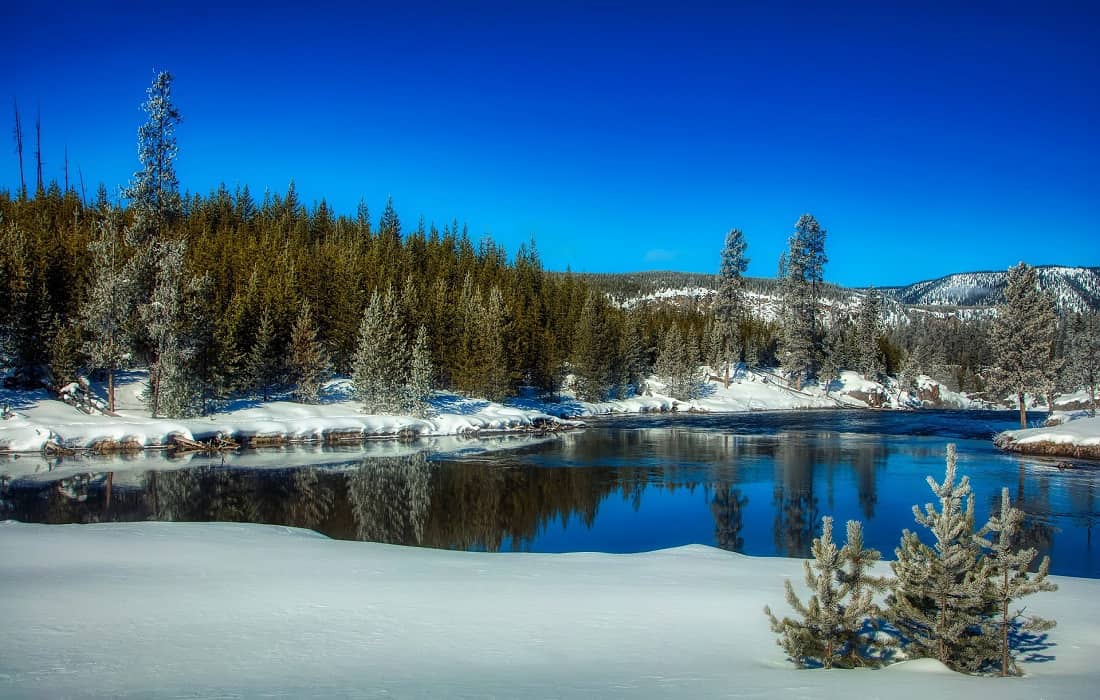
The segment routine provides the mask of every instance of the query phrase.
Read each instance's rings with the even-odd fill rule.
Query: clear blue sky
[[[725,3],[393,2],[342,7],[317,0],[284,10],[276,4],[141,3],[124,10],[111,3],[5,3],[0,85],[5,147],[0,150],[0,187],[14,188],[19,178],[13,144],[11,99],[19,99],[30,153],[34,112],[40,108],[47,176],[62,179],[63,147],[68,146],[72,176],[80,166],[91,194],[100,180],[114,190],[137,168],[135,133],[144,116],[139,107],[156,68],[175,73],[174,97],[181,111],[178,170],[183,188],[206,193],[220,182],[282,192],[292,178],[307,205],[325,197],[337,210],[351,214],[362,197],[376,218],[389,194],[407,227],[421,214],[441,225],[457,216],[476,238],[487,231],[511,251],[533,235],[548,268],[587,271],[662,269],[715,272],[725,231],[734,226],[745,230],[753,275],[772,276],[793,224],[802,212],[813,212],[828,230],[826,278],[847,285],[907,283],[956,271],[1003,268],[1016,262],[1100,265],[1095,207],[1100,201],[1100,3],[841,3],[729,2]]]

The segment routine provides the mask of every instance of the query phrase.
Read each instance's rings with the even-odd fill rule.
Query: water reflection
[[[486,443],[390,445],[359,450],[300,449],[181,460],[138,458],[64,460],[41,472],[34,461],[0,462],[0,517],[47,523],[149,520],[260,522],[310,528],[332,537],[454,549],[556,551],[638,551],[698,542],[744,553],[807,556],[823,515],[865,521],[868,543],[891,557],[902,528],[913,528],[911,506],[932,499],[924,476],[942,474],[945,443],[959,441],[962,472],[970,475],[979,498],[977,518],[983,519],[998,505],[1000,487],[1009,486],[1014,504],[1030,514],[1024,530],[1026,544],[1052,556],[1054,572],[1100,577],[1100,560],[1093,551],[1091,532],[1097,517],[1098,474],[1090,469],[1058,470],[1053,463],[996,453],[985,438],[990,415],[941,415],[945,435],[927,435],[936,422],[923,414],[912,432],[895,415],[858,412],[855,426],[830,416],[806,431],[814,416],[791,413],[789,426],[773,415],[761,417],[766,431],[746,417],[691,416],[599,424],[582,432],[540,439],[507,439]]]

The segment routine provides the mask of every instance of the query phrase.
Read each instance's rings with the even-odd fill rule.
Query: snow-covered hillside
[[[959,273],[902,287],[882,288],[884,321],[889,325],[895,325],[918,314],[952,315],[964,318],[987,317],[993,314],[991,307],[1002,301],[1007,271]],[[641,273],[630,275],[588,275],[587,279],[605,292],[614,304],[627,309],[649,305],[666,305],[707,310],[715,301],[717,277],[690,273],[660,272],[647,276]],[[1100,268],[1053,266],[1037,267],[1041,287],[1054,295],[1059,308],[1073,312],[1100,307]],[[745,281],[749,308],[756,317],[766,320],[775,320],[780,304],[780,292],[775,279],[749,278]],[[823,303],[835,313],[854,313],[867,290],[825,285]]]
[[[79,697],[480,698],[893,698],[1085,698],[1100,684],[1099,581],[1052,575],[1060,590],[1027,598],[1028,612],[1058,620],[1047,644],[1034,648],[1021,680],[965,676],[929,660],[908,661],[880,670],[798,670],[783,657],[761,608],[766,604],[787,615],[782,583],[788,578],[805,597],[801,560],[746,556],[698,545],[640,554],[492,554],[436,550],[327,539],[315,533],[287,527],[222,523],[122,523],[91,525],[37,525],[0,523],[0,696],[7,698]]]
[[[958,273],[889,290],[892,295],[907,305],[945,306],[992,306],[1002,301],[1007,278],[1007,271]],[[1036,267],[1042,289],[1053,294],[1060,309],[1077,312],[1092,308],[1100,308],[1100,268],[1053,266]]]

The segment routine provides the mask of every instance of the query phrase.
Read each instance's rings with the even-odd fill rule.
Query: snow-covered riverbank
[[[1100,417],[1089,417],[1083,410],[1070,414],[1056,414],[1052,417],[1058,421],[1057,424],[1036,428],[1006,431],[996,436],[994,442],[999,448],[1017,453],[1077,458],[1100,459]]]
[[[923,659],[876,671],[798,671],[784,659],[760,609],[767,603],[782,614],[784,577],[801,584],[801,561],[778,558],[752,558],[699,545],[636,555],[580,554],[547,555],[466,553],[330,540],[308,531],[263,525],[155,523],[55,526],[0,523],[0,697],[46,697],[707,697],[920,698],[934,697],[1071,698],[1091,696],[1100,679],[1095,659],[1100,657],[1100,581],[1053,576],[1061,590],[1028,599],[1029,611],[1059,620],[1048,647],[1035,653],[1047,660],[1024,663],[1023,679],[970,678]]]
[[[678,400],[664,394],[665,386],[654,378],[648,379],[645,395],[596,403],[577,400],[567,393],[556,403],[527,398],[512,399],[503,404],[441,392],[435,394],[428,417],[364,414],[346,378],[328,383],[321,404],[301,404],[283,397],[268,401],[240,399],[222,403],[214,413],[198,419],[153,419],[140,395],[147,385],[145,372],[128,372],[117,386],[115,416],[83,411],[42,391],[4,391],[0,399],[12,411],[0,424],[0,452],[38,452],[51,448],[105,451],[165,447],[178,437],[190,441],[208,441],[221,438],[249,446],[273,446],[291,443],[344,443],[397,437],[410,438],[556,430],[582,426],[571,419],[608,414],[671,411],[720,412],[866,407],[908,409],[926,407],[978,408],[984,406],[923,376],[916,392],[899,394],[895,387],[868,381],[853,372],[844,372],[828,388],[814,385],[796,391],[771,372],[739,368],[728,387],[712,371],[696,399]],[[103,387],[92,387],[99,403],[105,405]]]

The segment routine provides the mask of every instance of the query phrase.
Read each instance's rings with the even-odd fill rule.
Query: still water
[[[864,521],[868,542],[890,558],[903,528],[915,529],[911,507],[933,499],[925,476],[943,477],[945,446],[958,444],[960,474],[969,475],[975,490],[978,521],[982,523],[1006,486],[1015,504],[1027,512],[1025,543],[1051,556],[1054,573],[1100,578],[1100,557],[1092,540],[1092,525],[1100,520],[1100,464],[1005,455],[992,448],[991,435],[1016,426],[1015,412],[929,412],[821,411],[716,415],[649,415],[591,420],[587,429],[555,436],[375,443],[357,449],[306,448],[241,452],[233,455],[171,459],[159,454],[105,458],[28,458],[0,461],[0,518],[52,523],[151,520],[260,522],[311,528],[331,537],[472,550],[554,552],[582,551],[637,552],[698,542],[752,555],[808,556],[823,515]]]

